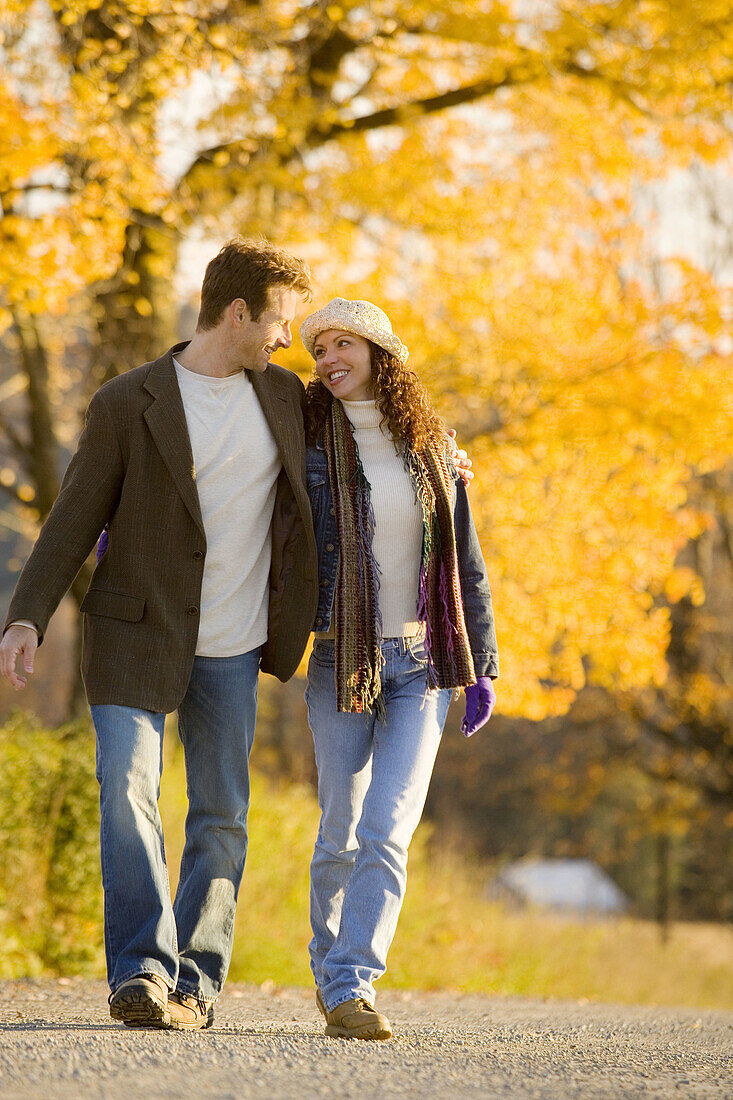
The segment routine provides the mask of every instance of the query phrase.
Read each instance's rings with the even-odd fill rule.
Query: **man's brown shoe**
[[[326,1014],[327,1024],[325,1031],[326,1036],[372,1040],[383,1040],[391,1038],[392,1032],[389,1020],[378,1012],[363,998],[347,1000]]]
[[[119,1021],[130,1027],[143,1027],[166,1028],[170,1026],[170,1014],[168,1008],[168,988],[163,978],[153,974],[140,974],[122,983],[109,998],[111,1018]]]
[[[319,987],[316,987],[315,998],[318,1009],[326,1021],[328,1015],[321,991]]]
[[[190,1030],[205,1029],[212,1026],[214,1018],[213,1004],[208,1004],[194,996],[178,991],[170,994],[168,1002],[170,1017],[170,1029],[175,1030]]]

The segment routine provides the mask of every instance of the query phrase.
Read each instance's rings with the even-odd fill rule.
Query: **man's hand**
[[[449,429],[448,434],[450,438],[449,444],[453,461],[457,471],[463,482],[466,487],[470,486],[470,482],[475,476],[471,469],[472,463],[465,450],[459,449],[455,441],[456,433],[455,429]]]
[[[38,647],[38,635],[34,629],[26,626],[12,625],[6,632],[0,643],[0,673],[17,691],[23,689],[26,685],[27,679],[16,673],[16,660],[22,653],[23,657],[23,669],[28,674],[33,674],[35,653]]]

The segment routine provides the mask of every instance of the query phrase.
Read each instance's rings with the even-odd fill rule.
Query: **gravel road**
[[[195,1034],[130,1030],[109,1020],[106,1004],[107,990],[101,983],[68,980],[0,982],[0,1096],[5,1100],[91,1100],[124,1097],[146,1098],[215,1097],[225,1100],[319,1098],[454,1100],[477,1097],[519,1100],[610,1100],[614,1098],[696,1100],[733,1097],[733,1013],[680,1009],[655,1009],[467,995],[383,992],[378,1004],[392,1019],[396,1036],[388,1042],[363,1042],[326,1039],[309,990],[230,985],[219,1001],[214,1028]]]

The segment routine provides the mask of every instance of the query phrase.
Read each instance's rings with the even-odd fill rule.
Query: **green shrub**
[[[448,987],[464,991],[530,996],[583,997],[626,1003],[695,1005],[730,1009],[733,930],[723,925],[674,924],[665,943],[651,922],[634,920],[578,922],[538,912],[507,912],[485,900],[482,890],[492,869],[440,844],[439,831],[423,822],[411,848],[408,892],[383,987],[426,989]],[[100,978],[104,973],[101,888],[99,871],[98,802],[92,731],[87,721],[50,731],[25,715],[15,714],[0,731],[0,977],[81,973]],[[318,820],[318,805],[310,787],[265,779],[255,768],[252,777],[250,846],[237,914],[231,980],[309,985],[308,867]],[[161,805],[172,885],[175,889],[187,808],[183,756],[171,721],[166,739]]]
[[[99,865],[99,817],[93,734],[88,721],[79,721],[54,730],[45,729],[36,719],[16,711],[0,729],[0,934],[3,975],[88,972],[101,969],[103,949],[101,884]]]

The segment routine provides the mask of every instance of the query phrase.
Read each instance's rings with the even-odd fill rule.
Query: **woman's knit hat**
[[[315,340],[321,332],[334,329],[352,333],[363,337],[387,351],[404,364],[408,357],[408,350],[393,332],[390,320],[380,308],[366,300],[348,300],[338,297],[333,299],[322,309],[308,316],[299,327],[300,335],[306,348],[314,359]]]

